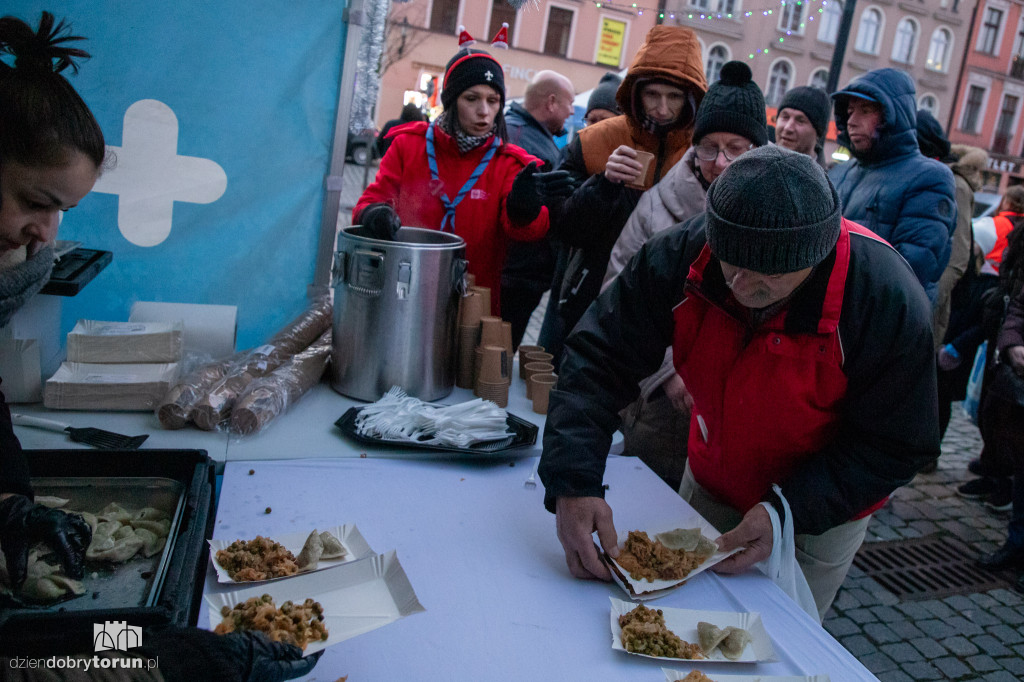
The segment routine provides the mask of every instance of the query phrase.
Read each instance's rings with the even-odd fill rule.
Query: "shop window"
[[[491,40],[498,33],[501,28],[503,23],[508,23],[509,28],[508,33],[508,37],[511,45],[517,14],[516,10],[507,3],[507,0],[492,0],[492,4],[490,26],[487,35],[487,40]]]
[[[432,5],[430,24],[430,30],[435,31],[452,34],[456,34],[460,0],[433,0]]]
[[[567,54],[573,18],[573,11],[557,7],[550,7],[545,43],[543,53],[566,58]]]
[[[842,3],[838,0],[829,0],[828,2],[824,2],[820,16],[819,28],[817,37],[820,41],[833,44],[836,42],[838,31],[841,21],[843,9]]]
[[[961,128],[965,132],[975,134],[978,132],[977,128],[979,116],[984,100],[986,92],[984,88],[976,85],[970,85],[967,100],[965,104]]]
[[[719,80],[721,68],[730,59],[728,49],[723,45],[714,45],[709,51],[706,64],[706,80],[709,85]]]
[[[952,38],[950,31],[944,28],[937,28],[932,35],[926,62],[926,67],[932,70],[943,72],[947,72],[949,67],[948,60],[951,52]]]
[[[992,151],[998,154],[1007,154],[1013,133],[1012,125],[1016,115],[1019,101],[1018,97],[1005,94],[996,127],[995,136],[993,142]]]
[[[985,11],[982,25],[980,29],[977,50],[981,52],[993,55],[997,54],[998,50],[997,44],[999,32],[1003,17],[1003,11],[999,9],[991,7],[987,7]]]

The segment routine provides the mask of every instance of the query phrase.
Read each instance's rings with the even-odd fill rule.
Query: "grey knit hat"
[[[779,274],[793,272],[819,264],[835,246],[840,232],[841,202],[835,189],[823,170],[811,157],[776,146],[763,146],[750,151],[737,158],[709,187],[706,202],[706,235],[712,253],[725,263],[764,274]]]
[[[616,98],[616,93],[622,78],[615,73],[611,72],[607,72],[601,78],[598,84],[593,90],[588,100],[585,115],[590,113],[591,110],[598,109],[604,109],[618,114],[620,111]]]
[[[789,108],[802,112],[813,126],[819,139],[825,137],[832,114],[832,103],[828,95],[824,90],[808,86],[801,86],[788,89],[777,111]]]
[[[726,132],[740,135],[748,139],[757,146],[764,146],[768,140],[765,99],[761,90],[752,80],[752,72],[744,62],[732,61],[721,66],[720,79],[709,87],[698,108],[692,142],[697,145],[705,135],[716,132]]]

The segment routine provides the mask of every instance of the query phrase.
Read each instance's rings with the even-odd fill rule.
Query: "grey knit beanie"
[[[808,119],[814,128],[819,139],[825,137],[832,114],[832,103],[825,91],[818,88],[807,86],[800,86],[788,89],[777,111],[789,108],[801,111]]]
[[[693,136],[693,143],[697,145],[705,135],[716,132],[726,132],[740,135],[748,139],[757,146],[764,146],[768,140],[765,99],[761,90],[752,80],[752,72],[744,62],[732,61],[723,65],[719,79],[709,87],[698,108]]]
[[[764,274],[779,274],[793,272],[816,265],[824,259],[834,247],[840,233],[841,203],[835,189],[823,170],[811,157],[776,146],[763,146],[750,151],[737,158],[709,187],[706,202],[706,235],[712,253],[725,263]]]
[[[598,84],[593,90],[588,100],[585,115],[590,113],[591,110],[598,109],[608,110],[617,114],[620,113],[619,107],[616,100],[616,93],[622,78],[615,73],[608,72],[603,75]]]

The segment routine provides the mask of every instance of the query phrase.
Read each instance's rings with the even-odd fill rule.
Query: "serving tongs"
[[[12,413],[11,417],[14,424],[39,428],[57,432],[67,433],[72,441],[81,443],[101,449],[126,450],[138,449],[143,442],[148,438],[148,434],[136,436],[129,436],[90,427],[82,428],[76,428],[58,421]]]

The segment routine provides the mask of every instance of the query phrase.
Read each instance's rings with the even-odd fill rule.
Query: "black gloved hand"
[[[195,672],[201,670],[205,679],[214,679],[224,682],[281,682],[308,674],[315,666],[322,652],[303,657],[301,649],[295,645],[271,641],[264,633],[257,631],[241,631],[220,635],[196,627],[171,627],[148,635],[139,651],[151,658],[159,657],[159,669],[166,680],[190,679],[195,677]]]
[[[396,211],[387,202],[368,205],[360,214],[359,218],[360,224],[366,228],[369,236],[375,239],[387,241],[394,241],[401,226],[401,220]]]
[[[54,550],[66,576],[76,579],[82,578],[84,574],[84,556],[92,537],[91,527],[80,515],[68,513],[36,504],[23,495],[13,495],[0,503],[0,545],[3,551],[9,576],[14,587],[20,587],[26,577],[28,552],[31,545],[39,541],[45,542]]]
[[[537,184],[542,203],[549,206],[553,203],[561,202],[570,196],[578,187],[568,170],[557,170],[544,173],[535,173],[534,178]]]
[[[507,214],[512,223],[520,225],[532,222],[539,214],[543,204],[538,189],[538,184],[536,180],[538,163],[534,161],[522,169],[516,176],[506,200],[506,208]]]

